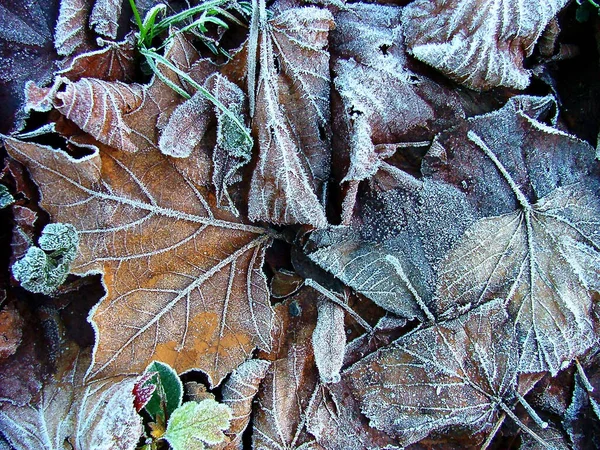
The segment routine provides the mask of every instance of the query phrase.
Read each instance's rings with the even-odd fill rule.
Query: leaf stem
[[[491,431],[486,440],[482,445],[480,449],[481,450],[486,450],[490,445],[503,423],[506,417],[506,413],[504,411],[494,426]]]
[[[503,402],[499,402],[498,404],[505,413],[524,431],[528,433],[532,438],[545,448],[551,450],[554,448],[551,446],[542,438],[521,421]]]
[[[583,386],[586,390],[589,393],[593,392],[594,388],[591,384],[585,372],[578,359],[575,359],[576,367],[578,373],[581,379]]]
[[[533,420],[542,428],[544,429],[548,427],[548,423],[541,419],[537,413],[526,400],[518,391],[516,394],[518,400],[528,413]]]
[[[367,331],[371,333],[375,332],[373,328],[349,306],[342,300],[337,297],[334,293],[324,287],[316,281],[310,278],[304,280],[304,285],[311,287],[317,291],[342,308],[346,312],[360,325]]]

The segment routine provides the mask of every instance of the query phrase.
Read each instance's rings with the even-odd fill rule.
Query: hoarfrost
[[[116,39],[117,35],[119,18],[121,14],[122,0],[96,0],[89,19],[90,24],[95,30],[99,34],[112,39]]]
[[[415,57],[439,70],[451,78],[473,89],[481,90],[501,86],[522,89],[528,87],[530,74],[523,66],[523,60],[532,54],[536,42],[548,24],[569,0],[528,0],[524,1],[502,0],[416,0],[404,9],[402,19],[405,26],[405,35],[408,47]]]
[[[70,55],[87,43],[87,35],[86,33],[88,16],[91,8],[91,2],[87,0],[61,0],[58,18],[55,29],[55,40],[54,44],[58,54],[64,56]]]
[[[346,342],[346,336],[344,324],[344,310],[338,305],[324,298],[320,298],[317,304],[318,314],[317,323],[312,335],[312,344],[315,361],[319,372],[320,378],[323,383],[337,383],[340,379],[340,371],[344,358]]]

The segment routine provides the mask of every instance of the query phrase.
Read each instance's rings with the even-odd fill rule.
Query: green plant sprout
[[[30,247],[25,255],[13,264],[12,271],[14,278],[19,281],[22,287],[31,292],[52,295],[65,280],[69,272],[71,264],[77,254],[79,241],[76,229],[71,224],[51,223],[44,228],[38,242],[39,247],[34,246]]]
[[[157,22],[158,16],[166,11],[166,6],[162,4],[157,5],[149,11],[143,21],[135,4],[135,0],[129,0],[139,31],[136,44],[139,52],[145,59],[152,72],[163,82],[172,89],[187,100],[192,97],[183,89],[174,83],[160,71],[158,64],[163,65],[175,73],[225,114],[241,132],[246,144],[252,146],[253,141],[249,130],[242,122],[239,117],[222,104],[214,95],[169,61],[152,46],[153,40],[172,26],[179,24],[200,14],[198,18],[168,37],[160,47],[164,47],[177,33],[189,31],[194,33],[202,39],[207,31],[206,25],[210,23],[228,29],[228,25],[216,15],[221,15],[243,26],[241,22],[220,6],[228,2],[230,0],[210,0],[194,7],[189,8],[181,12],[165,18]],[[202,40],[213,53],[219,53],[229,56],[227,52],[222,49],[218,49],[210,41]],[[244,11],[243,7],[239,8]]]
[[[600,2],[593,0],[575,0],[578,5],[576,12],[576,18],[578,22],[582,23],[587,21],[590,17],[593,12],[600,16]]]

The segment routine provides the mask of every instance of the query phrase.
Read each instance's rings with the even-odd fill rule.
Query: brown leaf
[[[252,359],[245,362],[241,365],[232,373],[230,378],[224,384],[222,390],[222,402],[231,408],[233,417],[229,429],[224,433],[232,439],[226,448],[231,449],[242,449],[242,435],[249,423],[252,410],[253,400],[258,391],[259,386],[266,374],[271,363],[267,361],[263,360]]]
[[[28,249],[33,245],[35,238],[35,223],[37,219],[37,213],[29,208],[24,206],[17,205],[13,205],[12,209],[13,213],[14,227],[11,242],[11,266],[16,261],[25,255]]]
[[[0,310],[0,359],[6,358],[14,354],[21,342],[23,332],[22,331],[23,324],[24,322],[17,309],[13,306],[8,306]]]
[[[87,52],[76,56],[69,64],[69,65],[57,73],[73,81],[77,81],[83,78],[94,78],[106,81],[120,81],[127,82],[133,79],[136,69],[135,51],[133,40],[133,35],[130,34],[124,41],[116,43],[109,41],[104,41],[104,47],[98,50]]]
[[[124,119],[133,132],[131,138],[135,145],[141,150],[157,148],[159,141],[159,131],[165,127],[169,118],[176,107],[184,101],[182,97],[158,77],[154,75],[149,85],[143,86],[143,100],[140,107],[126,115]],[[165,59],[187,74],[199,57],[198,52],[182,33],[176,33],[165,49]],[[187,91],[187,85],[181,81],[178,75],[163,66],[159,65],[160,72],[175,85]]]
[[[536,42],[549,22],[569,2],[565,0],[529,0],[525,2],[481,0],[417,0],[406,7],[403,13],[403,22],[407,24],[405,34],[407,43],[414,56],[441,71],[446,75],[474,89],[488,89],[499,86],[503,86],[523,89],[528,86],[530,74],[523,66],[523,60],[532,54]]]
[[[87,0],[61,0],[58,18],[54,33],[54,44],[58,54],[62,56],[69,56],[79,49],[83,47],[88,43],[87,34],[87,22],[91,7],[91,1]]]
[[[515,392],[518,357],[518,344],[508,315],[499,301],[486,304],[454,320],[416,331],[400,339],[387,348],[370,355],[343,372],[343,380],[349,384],[365,415],[371,419],[371,426],[398,437],[403,445],[419,441],[433,431],[455,426],[466,428],[475,433],[487,428],[494,420],[498,408],[507,409],[505,402],[510,401]]]
[[[309,224],[322,228],[328,223],[321,203],[322,193],[329,174],[329,159],[327,131],[329,119],[329,55],[326,50],[328,33],[334,26],[333,18],[328,11],[313,7],[295,8],[276,13],[267,23],[264,1],[259,17],[260,37],[260,68],[253,124],[253,130],[258,139],[259,149],[258,161],[252,177],[249,198],[249,218],[279,224]]]
[[[42,449],[47,450],[62,450],[67,441],[74,450],[96,449],[101,450],[134,450],[143,431],[141,420],[134,407],[132,391],[136,378],[112,379],[86,384],[83,379],[90,360],[90,350],[80,352],[77,346],[71,342],[69,350],[64,350],[59,359],[57,373],[45,382],[41,391],[37,397],[24,406],[18,406],[8,401],[0,402],[0,430],[16,450]]]
[[[90,25],[99,34],[112,39],[116,39],[121,11],[123,2],[120,0],[96,0],[89,19]]]
[[[92,378],[141,372],[152,360],[167,362],[179,372],[196,369],[206,372],[213,387],[248,357],[254,347],[269,350],[272,313],[268,299],[266,281],[262,271],[263,255],[270,238],[263,229],[249,226],[214,208],[214,199],[175,170],[169,159],[156,150],[144,152],[143,156],[106,149],[80,160],[73,160],[63,152],[11,139],[5,143],[9,153],[26,165],[42,192],[42,204],[54,221],[71,223],[77,228],[80,238],[79,254],[71,269],[74,274],[103,273],[107,294],[90,315],[97,335],[93,366],[88,374]]]
[[[83,130],[90,134],[101,142],[112,147],[130,152],[136,152],[138,149],[131,139],[132,131],[124,119],[124,115],[138,108],[142,103],[143,98],[141,85],[135,84],[126,84],[119,82],[109,82],[91,78],[83,78],[76,82],[66,84],[65,92],[60,92],[56,95],[55,108],[78,125]]]
[[[274,348],[268,358],[273,360],[259,390],[253,421],[253,432],[252,436],[253,448],[264,449],[320,448],[304,430],[307,411],[318,384],[318,376],[314,361],[310,340],[316,321],[317,314],[315,300],[318,294],[310,288],[304,288],[299,293],[276,306],[273,332]]]

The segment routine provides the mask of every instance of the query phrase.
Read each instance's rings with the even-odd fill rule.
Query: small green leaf
[[[183,397],[183,385],[175,370],[165,363],[155,361],[150,364],[146,370],[147,373],[157,373],[145,384],[155,384],[156,388],[150,399],[145,407],[146,411],[156,420],[157,415],[162,414],[163,418],[168,419],[175,410],[181,405]]]
[[[195,402],[187,402],[173,412],[169,421],[166,432],[163,437],[171,446],[175,450],[205,450],[205,444],[213,445],[224,441],[224,436],[223,431],[229,428],[232,415],[230,408],[211,399],[206,399],[199,403]]]
[[[0,209],[2,209],[12,204],[15,200],[13,196],[10,193],[8,189],[5,185],[1,184],[0,185]]]

